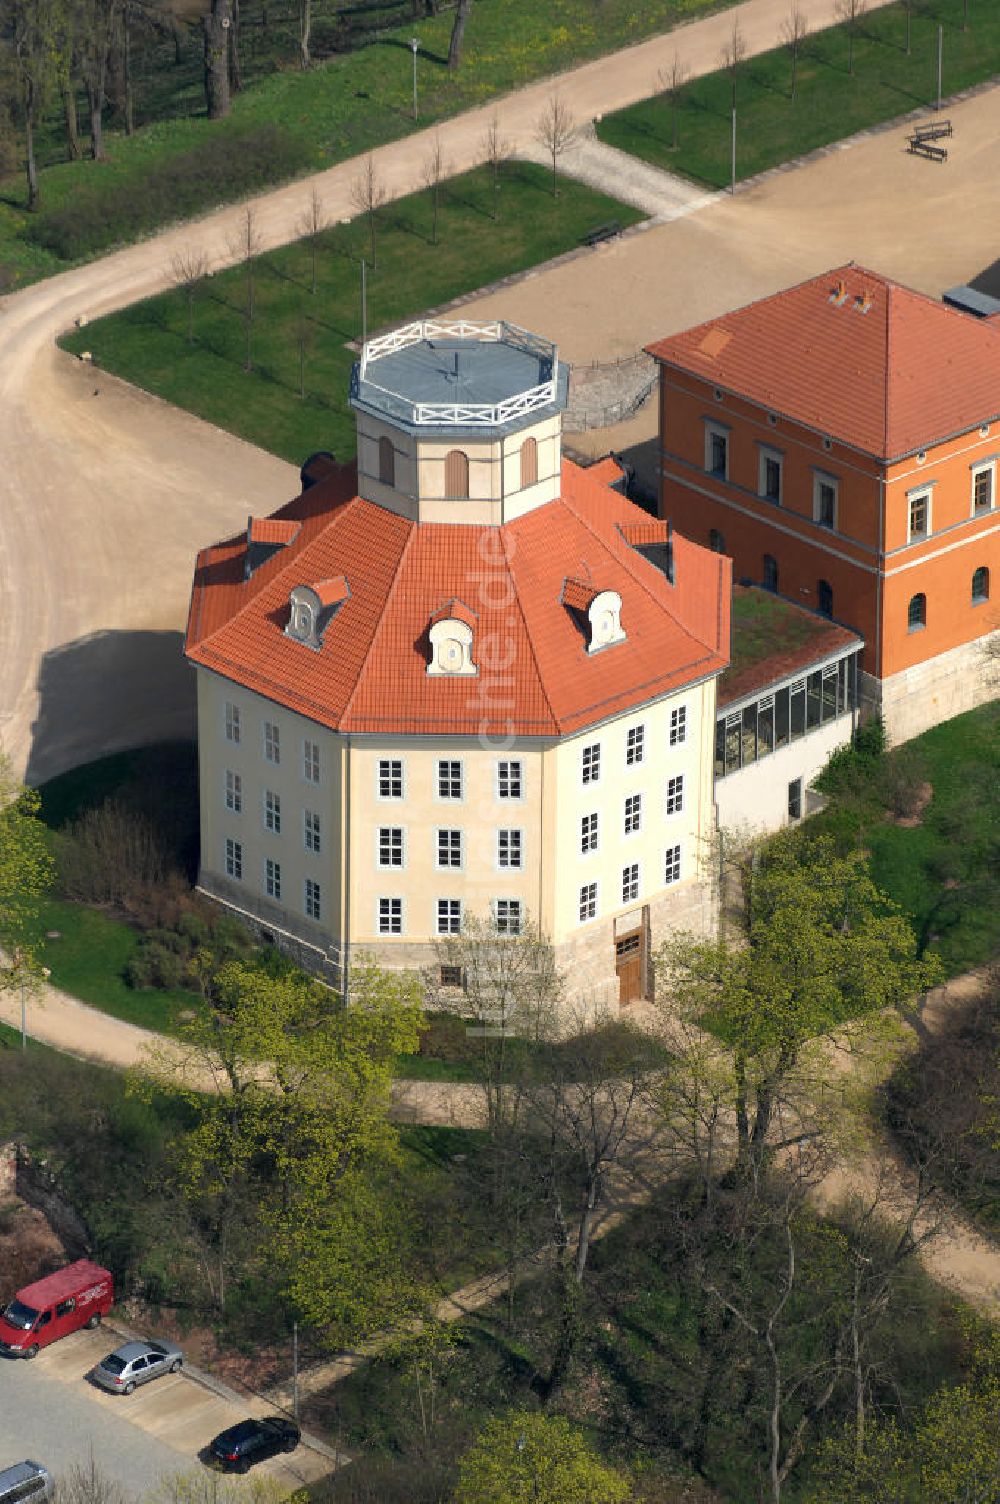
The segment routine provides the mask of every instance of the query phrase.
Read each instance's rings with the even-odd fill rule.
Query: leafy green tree
[[[24,135],[28,210],[35,210],[40,199],[35,148],[35,130],[50,93],[63,72],[63,59],[60,49],[63,38],[64,7],[61,0],[0,0],[0,37],[7,35],[15,63],[16,97]]]
[[[619,1471],[602,1462],[588,1446],[578,1431],[563,1417],[516,1410],[488,1422],[460,1465],[459,1482],[454,1495],[455,1504],[542,1504],[624,1504],[631,1496],[631,1485]]]
[[[37,792],[21,786],[13,776],[8,758],[0,754],[0,988],[14,988],[23,984],[32,985],[42,974],[36,953],[39,901],[53,881],[54,871],[44,829],[37,815],[40,802]]]
[[[853,1020],[901,1006],[939,980],[940,968],[934,957],[919,957],[911,926],[871,879],[863,853],[840,856],[829,837],[805,839],[790,831],[752,852],[742,871],[743,931],[736,940],[702,941],[683,936],[666,944],[659,958],[660,995],[665,995],[687,1020],[705,1026],[729,1047],[728,1092],[736,1117],[739,1167],[755,1173],[780,1145],[772,1133],[781,1096],[807,1059],[815,1067],[814,1042],[828,1041]]]

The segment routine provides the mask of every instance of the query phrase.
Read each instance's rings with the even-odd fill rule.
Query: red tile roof
[[[723,670],[729,656],[730,561],[683,538],[674,537],[675,585],[624,541],[622,529],[648,519],[634,504],[568,460],[563,465],[561,497],[499,528],[439,523],[416,524],[355,495],[355,473],[346,467],[317,483],[280,511],[278,518],[302,522],[298,539],[243,580],[244,535],[204,550],[197,561],[186,643],[190,660],[326,726],[357,733],[566,735]],[[598,654],[588,654],[585,636],[559,601],[568,567],[621,594],[625,642]],[[310,651],[284,634],[292,587],[341,573],[350,578],[351,592],[326,631],[320,652]],[[427,675],[429,626],[436,611],[453,600],[464,602],[474,626],[473,661],[480,667],[477,676]]]
[[[294,541],[299,531],[300,525],[296,522],[278,520],[272,517],[258,518],[251,516],[248,518],[247,539],[253,543],[286,545]]]
[[[646,347],[662,363],[690,373],[883,460],[899,458],[995,418],[1000,412],[1000,329],[852,263]]]
[[[593,582],[567,577],[564,581],[560,596],[562,603],[576,610],[586,611],[589,607],[598,593],[598,589]]]
[[[312,586],[322,606],[327,607],[341,603],[349,598],[350,592],[345,575],[341,574],[322,581]]]

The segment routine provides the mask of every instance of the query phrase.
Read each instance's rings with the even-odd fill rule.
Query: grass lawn
[[[991,78],[1000,68],[1000,7],[992,0],[968,0],[969,27],[962,31],[963,0],[928,0],[913,7],[910,54],[905,51],[906,22],[903,4],[892,4],[864,16],[855,33],[853,76],[849,71],[849,33],[843,24],[806,37],[798,61],[796,100],[791,100],[791,59],[784,47],[751,59],[742,66],[737,83],[737,177],[746,178],[866,128],[937,102],[937,26],[944,27],[943,93],[949,95]],[[604,118],[597,129],[601,141],[714,188],[726,187],[731,180],[731,76],[722,70],[684,85],[678,106],[678,148],[674,150],[671,106],[661,95]]]
[[[59,938],[43,940],[41,962],[50,969],[53,985],[108,1014],[148,1029],[169,1033],[175,1029],[183,1012],[200,1005],[198,995],[182,990],[137,990],[128,986],[124,970],[139,944],[139,933],[123,921],[84,905],[50,898],[40,907],[43,931],[59,931]]]
[[[380,34],[374,43],[303,72],[292,65],[293,48],[279,38],[270,43],[260,25],[263,7],[275,15],[281,7],[258,0],[242,0],[241,21],[248,87],[235,98],[231,118],[210,124],[204,116],[199,28],[192,28],[180,67],[174,65],[169,43],[139,88],[138,119],[160,116],[129,137],[110,128],[106,134],[107,162],[57,162],[41,171],[42,215],[26,215],[23,173],[0,182],[0,263],[19,283],[47,275],[68,264],[33,240],[32,230],[45,215],[114,191],[149,200],[146,230],[178,216],[167,194],[160,199],[155,177],[164,164],[215,141],[266,125],[280,129],[300,172],[312,172],[413,131],[411,34],[419,37],[418,80],[420,128],[591,57],[604,54],[725,6],[730,0],[577,0],[477,0],[469,17],[463,63],[453,74],[445,66],[453,16],[450,9]],[[41,135],[43,163],[62,151],[61,134],[54,118]],[[227,191],[207,187],[203,207],[242,195],[250,186],[234,183]],[[109,212],[103,244],[110,245],[123,238]],[[259,186],[264,187],[289,171],[264,167]]]
[[[194,305],[192,344],[187,341],[187,297],[179,290],[136,304],[65,338],[69,351],[91,350],[98,365],[297,464],[316,449],[330,449],[340,461],[353,456],[355,419],[346,399],[354,354],[346,345],[361,334],[360,257],[368,259],[368,329],[374,330],[406,319],[577,246],[589,227],[613,217],[628,225],[642,219],[642,214],[582,185],[563,181],[558,199],[552,198],[550,173],[531,164],[515,164],[505,171],[499,222],[491,218],[492,190],[488,173],[481,169],[449,181],[441,191],[437,245],[433,243],[431,194],[425,191],[382,209],[376,233],[377,269],[373,266],[366,222],[356,221],[329,231],[317,256],[317,294],[312,294],[310,246],[300,242],[259,258],[255,264],[253,370],[246,372],[246,271],[239,267],[213,277]],[[302,358],[304,397],[300,395],[300,354]]]
[[[878,762],[865,785],[833,797],[830,808],[817,818],[859,841],[871,853],[872,876],[912,920],[920,942],[938,953],[950,976],[987,962],[1000,947],[1000,702],[995,701],[935,727]],[[889,820],[885,796],[886,780],[893,780],[916,785],[926,780],[933,792],[930,801],[911,825]]]

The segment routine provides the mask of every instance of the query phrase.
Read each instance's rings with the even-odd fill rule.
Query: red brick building
[[[1000,584],[1000,528],[997,493],[1000,446],[1000,321],[977,319],[851,264],[647,347],[660,364],[661,513],[680,531],[733,557],[735,577],[753,581],[854,629],[864,637],[862,692],[867,705],[882,708],[892,738],[904,739],[990,696],[981,646],[999,622],[991,594]]]

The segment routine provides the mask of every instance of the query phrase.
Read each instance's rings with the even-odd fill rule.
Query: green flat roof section
[[[718,688],[719,707],[733,703],[773,683],[777,683],[836,653],[863,646],[863,640],[857,633],[761,587],[736,585],[733,592],[731,663],[720,677]]]

